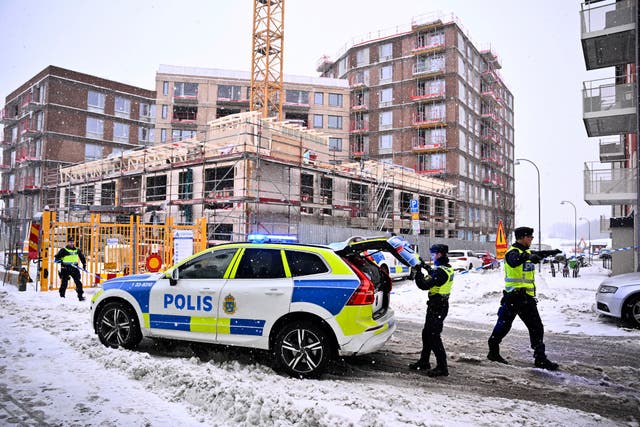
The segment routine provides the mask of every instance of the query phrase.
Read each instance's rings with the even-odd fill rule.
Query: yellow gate
[[[88,223],[70,222],[57,222],[55,212],[43,212],[39,251],[41,260],[40,279],[41,291],[56,290],[60,288],[59,265],[54,262],[54,255],[67,244],[68,238],[73,238],[86,257],[86,271],[82,271],[82,283],[84,287],[93,287],[105,280],[126,275],[158,271],[162,271],[174,263],[174,237],[176,232],[190,230],[193,235],[193,254],[203,250],[207,247],[206,230],[206,218],[200,218],[194,226],[175,225],[172,218],[168,216],[166,224],[142,224],[138,216],[131,216],[129,223],[100,223],[100,214],[92,214]],[[71,279],[69,286],[75,286]]]

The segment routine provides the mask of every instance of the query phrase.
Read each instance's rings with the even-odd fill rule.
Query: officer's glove
[[[54,263],[62,263],[61,260],[56,259],[55,261],[54,259]]]
[[[529,257],[529,261],[535,264],[539,263],[540,262],[542,258],[539,255],[535,254],[530,254]]]

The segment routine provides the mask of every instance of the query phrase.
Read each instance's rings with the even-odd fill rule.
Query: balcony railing
[[[583,82],[583,118],[588,136],[593,137],[636,132],[637,83],[618,83],[615,78],[607,78]]]
[[[592,205],[610,205],[633,204],[637,199],[637,168],[614,168],[592,162],[590,163],[585,163],[584,176],[584,199],[587,204]]]

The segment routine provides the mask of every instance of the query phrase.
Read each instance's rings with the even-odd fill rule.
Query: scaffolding
[[[88,211],[126,208],[139,214],[146,223],[161,223],[170,215],[177,224],[191,224],[198,218],[207,218],[209,243],[244,240],[250,232],[298,234],[299,224],[322,224],[408,233],[413,225],[406,217],[408,206],[401,201],[408,198],[438,199],[447,208],[442,212],[427,212],[422,220],[421,229],[427,230],[437,227],[452,231],[455,224],[455,186],[436,178],[418,174],[413,169],[371,160],[356,162],[348,161],[348,154],[330,146],[327,135],[289,123],[261,117],[260,112],[245,112],[212,120],[205,131],[190,139],[125,152],[120,155],[60,169],[59,210],[74,214],[72,207],[85,206]]]

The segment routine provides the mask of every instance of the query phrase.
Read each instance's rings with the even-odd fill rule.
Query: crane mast
[[[282,120],[283,84],[283,51],[284,29],[284,0],[254,0],[253,34],[252,45],[252,57],[250,105],[250,110],[261,112],[263,117],[276,117],[278,121]]]

